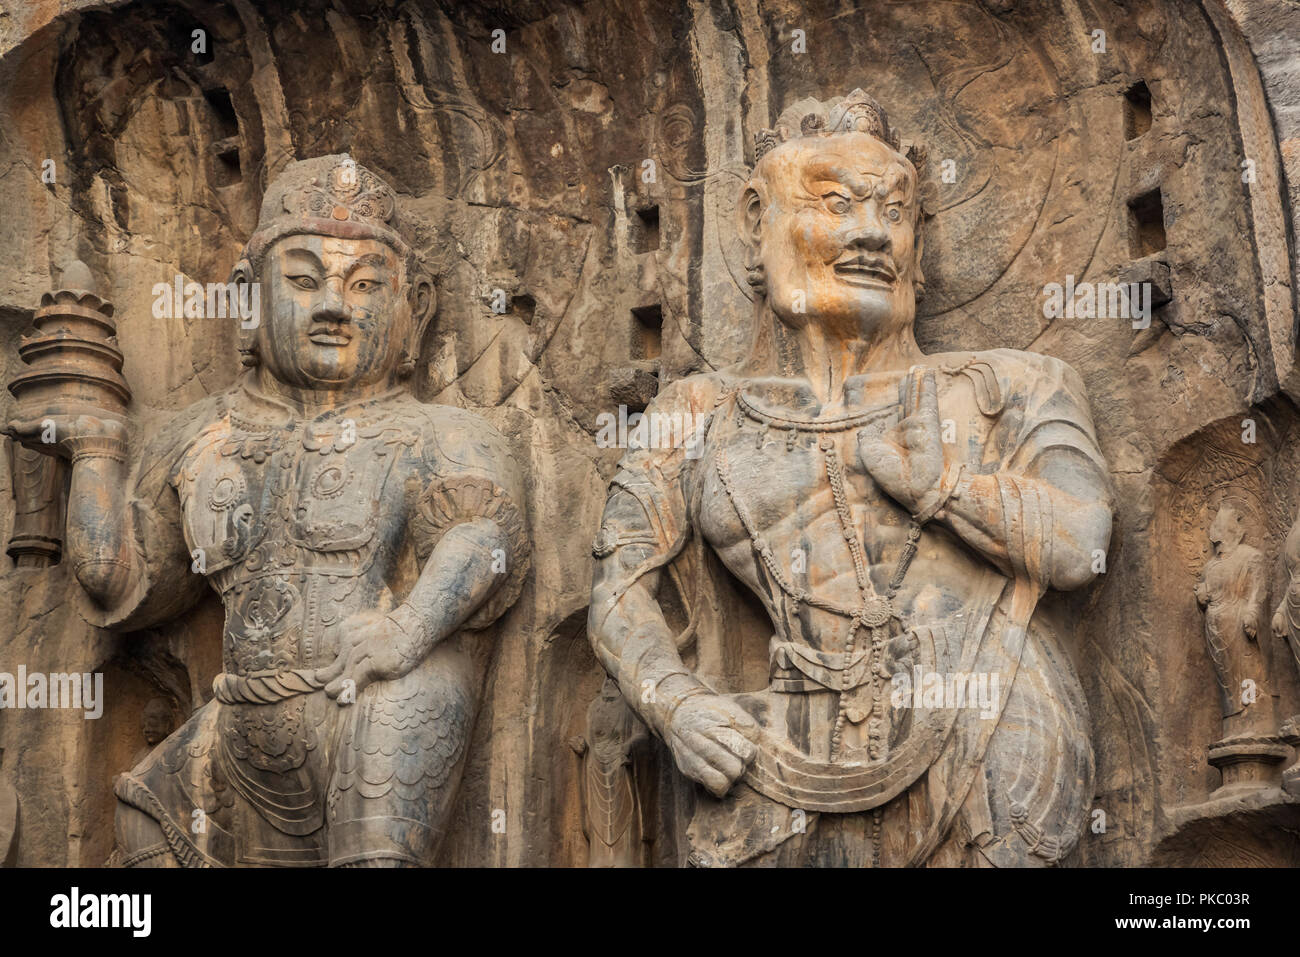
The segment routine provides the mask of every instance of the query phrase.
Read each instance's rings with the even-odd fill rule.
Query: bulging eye
[[[840,194],[832,193],[825,196],[826,205],[829,210],[837,215],[843,215],[848,213],[851,208],[851,201],[846,197]]]
[[[900,221],[902,217],[901,210],[896,206],[892,206],[887,209],[886,215],[889,220],[896,223]]]
[[[372,291],[376,284],[371,280],[359,280],[354,283],[352,288],[356,291],[361,292],[367,292]]]

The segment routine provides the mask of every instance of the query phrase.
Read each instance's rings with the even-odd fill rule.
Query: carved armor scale
[[[340,415],[325,422],[265,422],[229,412],[229,430],[208,431],[183,459],[174,479],[181,499],[189,545],[202,551],[207,573],[226,604],[227,620],[224,657],[226,672],[246,678],[293,669],[316,669],[334,658],[330,646],[321,644],[329,628],[363,607],[361,593],[381,584],[368,582],[377,551],[381,547],[380,518],[394,461],[417,442],[416,432],[398,427],[364,424]]]
[[[499,438],[466,435],[472,423],[460,410],[423,407],[400,391],[338,408],[308,421],[251,387],[240,386],[217,398],[214,419],[189,442],[170,473],[195,571],[204,573],[225,604],[224,670],[214,681],[215,698],[133,772],[118,779],[118,795],[159,822],[172,850],[183,863],[324,864],[391,858],[421,864],[440,838],[442,807],[467,742],[474,710],[472,668],[456,641],[445,641],[411,671],[395,680],[375,682],[343,706],[328,698],[316,673],[338,655],[343,628],[396,611],[419,568],[448,529],[473,517],[494,520],[508,533],[510,576],[464,627],[484,627],[514,601],[527,570],[527,535],[511,494],[493,478],[504,457]],[[208,830],[196,839],[183,826],[187,807],[205,812]]]

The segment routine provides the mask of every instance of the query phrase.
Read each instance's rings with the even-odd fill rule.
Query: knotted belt
[[[770,688],[782,692],[801,692],[825,689],[839,692],[860,686],[868,681],[871,662],[870,649],[859,649],[852,652],[830,652],[820,651],[800,642],[773,640],[770,645],[771,673]]]

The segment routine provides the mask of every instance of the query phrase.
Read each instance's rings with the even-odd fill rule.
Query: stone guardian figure
[[[1112,517],[1106,464],[1097,444],[1082,383],[1072,368],[1049,356],[1011,350],[924,354],[911,328],[922,278],[922,152],[902,149],[883,109],[861,90],[827,102],[801,100],[757,137],[756,164],[739,204],[756,296],[754,345],[739,365],[673,381],[647,412],[708,416],[685,447],[631,449],[613,479],[599,535],[588,629],[598,658],[695,788],[689,859],[694,865],[1045,865],[1060,860],[1078,841],[1094,791],[1085,699],[1057,629],[1036,611],[1043,592],[1087,586],[1109,541]],[[744,631],[715,611],[738,583],[767,612],[771,632]],[[732,663],[757,642],[770,662],[765,686],[743,686]],[[949,693],[975,675],[999,691],[984,708]],[[685,629],[670,628],[661,599],[670,587],[690,613]],[[893,696],[891,686],[896,674],[919,676],[934,694]]]
[[[1300,515],[1285,538],[1282,552],[1283,564],[1287,574],[1287,587],[1275,610],[1272,622],[1272,633],[1276,639],[1286,641],[1297,668],[1300,669]]]
[[[1206,760],[1221,771],[1221,785],[1211,796],[1212,801],[1245,790],[1275,787],[1280,783],[1278,766],[1288,758],[1300,737],[1292,723],[1279,728],[1273,649],[1267,641],[1261,642],[1267,612],[1268,566],[1262,551],[1244,543],[1245,531],[1240,510],[1225,501],[1212,520],[1208,535],[1213,551],[1195,584],[1195,597],[1205,610],[1205,643],[1215,673],[1222,718],[1222,739],[1209,745]],[[1278,615],[1284,614],[1285,597],[1271,625],[1275,632],[1279,626]],[[1282,781],[1294,776],[1288,771],[1282,774]]]
[[[1205,641],[1216,676],[1226,736],[1251,728],[1272,731],[1274,722],[1268,705],[1269,663],[1260,644],[1266,614],[1267,574],[1263,553],[1243,541],[1245,533],[1239,512],[1227,503],[1220,507],[1208,529],[1213,552],[1203,569],[1195,587],[1197,602],[1205,608]]]
[[[1300,670],[1300,516],[1298,516],[1285,540],[1282,551],[1283,564],[1287,575],[1287,586],[1274,612],[1271,624],[1272,632],[1276,640],[1286,640],[1295,666]],[[1300,794],[1300,747],[1296,747],[1296,761],[1282,773],[1284,785],[1293,794]],[[1293,746],[1300,745],[1300,716],[1292,716],[1283,724],[1282,733],[1287,743]]]
[[[224,603],[223,669],[214,682],[215,697],[116,782],[118,848],[126,865],[171,866],[272,865],[395,866],[433,863],[457,788],[481,689],[473,661],[477,632],[505,613],[519,593],[529,560],[521,476],[503,437],[475,413],[418,402],[406,386],[436,300],[390,186],[346,155],[292,162],[269,187],[234,281],[260,284],[261,313],[241,333],[246,371],[233,387],[194,404],[133,451],[123,418],[84,412],[55,414],[58,454],[72,461],[65,551],[101,625],[129,631],[178,614],[210,587]],[[8,427],[23,444],[39,449],[40,416]]]
[[[646,788],[637,767],[637,758],[648,738],[646,728],[623,699],[617,684],[608,677],[588,708],[585,733],[570,742],[580,759],[581,771],[579,789],[584,834],[588,843],[588,868],[645,867],[647,857]]]

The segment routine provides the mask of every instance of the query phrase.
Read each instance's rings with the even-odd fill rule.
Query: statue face
[[[765,196],[747,194],[746,213],[765,270],[769,303],[782,321],[795,327],[818,322],[839,336],[867,337],[911,322],[915,314],[915,289],[919,252],[915,228],[916,213],[915,174],[903,158],[882,142],[864,133],[846,133],[824,138],[810,137],[785,142],[763,158],[762,174]]]
[[[1244,534],[1238,513],[1231,509],[1221,507],[1211,524],[1209,531],[1209,538],[1216,551],[1220,553],[1241,543],[1244,538]]]
[[[276,241],[267,252],[262,269],[264,317],[257,338],[262,365],[278,380],[299,388],[343,390],[373,384],[393,377],[410,329],[411,315],[404,265],[394,250],[378,240],[353,240],[314,235],[294,235]]]
[[[147,704],[142,715],[142,733],[146,743],[153,745],[159,743],[171,732],[171,716],[169,707],[164,702],[154,699]]]

